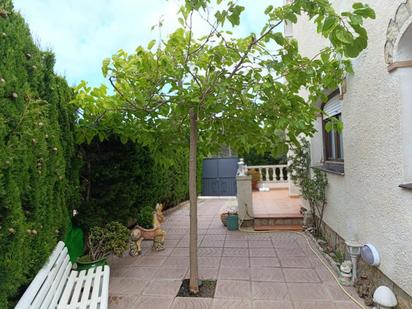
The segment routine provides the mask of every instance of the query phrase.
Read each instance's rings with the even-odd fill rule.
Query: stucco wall
[[[377,20],[365,22],[369,35],[369,48],[353,61],[355,74],[348,77],[343,106],[345,170],[345,176],[340,176],[329,174],[328,205],[325,216],[325,222],[346,240],[355,239],[375,245],[381,254],[381,271],[409,294],[412,294],[412,192],[398,187],[405,179],[405,168],[401,127],[402,113],[400,78],[403,68],[388,74],[384,56],[384,49],[388,24],[394,16],[399,5],[405,1],[395,0],[365,1],[376,10]],[[312,57],[326,42],[317,36],[314,26],[310,26],[303,17],[293,28],[293,36],[298,40],[302,53]],[[321,134],[317,133],[312,142],[312,157],[315,163],[322,159]],[[334,1],[336,8],[345,10],[355,1]],[[412,98],[408,99],[412,107]]]

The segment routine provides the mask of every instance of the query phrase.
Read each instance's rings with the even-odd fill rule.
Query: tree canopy
[[[312,123],[319,111],[315,104],[325,99],[324,90],[336,88],[352,69],[348,58],[357,56],[367,45],[367,33],[362,24],[365,18],[374,18],[374,11],[366,5],[355,2],[352,12],[336,13],[328,0],[298,0],[282,7],[269,6],[265,11],[267,22],[261,31],[240,39],[228,30],[227,23],[236,28],[239,23],[243,7],[231,1],[187,0],[180,9],[178,17],[181,26],[165,39],[151,41],[147,47],[140,46],[131,54],[121,50],[111,57],[103,61],[102,72],[111,82],[115,90],[113,95],[104,85],[93,89],[83,82],[77,87],[76,103],[84,113],[79,121],[81,129],[78,140],[91,140],[96,134],[103,140],[112,129],[123,138],[136,140],[163,153],[162,159],[167,160],[166,145],[180,144],[188,139],[188,111],[191,106],[196,109],[199,122],[199,141],[200,151],[209,152],[223,144],[228,144],[238,150],[249,150],[251,146],[260,151],[277,148],[283,151],[286,136],[293,141],[301,133],[311,135],[314,131]],[[298,15],[307,14],[316,25],[319,33],[332,43],[311,58],[300,55],[297,41],[285,37],[279,27],[285,22],[296,23]],[[193,31],[193,18],[202,19],[209,27],[209,33],[199,38]],[[309,94],[307,98],[301,96],[300,89],[306,89]]]

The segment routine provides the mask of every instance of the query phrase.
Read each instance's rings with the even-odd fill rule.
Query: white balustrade
[[[247,166],[248,169],[253,169],[259,172],[260,176],[260,183],[266,184],[270,187],[287,187],[288,183],[288,176],[287,165],[259,165],[257,166]]]

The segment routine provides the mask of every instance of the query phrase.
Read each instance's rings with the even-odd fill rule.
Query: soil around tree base
[[[199,293],[195,294],[190,293],[189,288],[189,279],[184,279],[183,278],[182,283],[177,295],[179,297],[196,297],[209,298],[213,298],[215,293],[216,285],[217,280],[204,280],[200,281],[203,283],[199,286]]]

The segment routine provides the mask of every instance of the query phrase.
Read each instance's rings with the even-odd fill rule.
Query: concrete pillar
[[[249,176],[236,176],[237,184],[237,192],[238,210],[239,220],[253,220],[253,210],[252,191],[252,187],[251,182],[252,178],[249,174]]]

